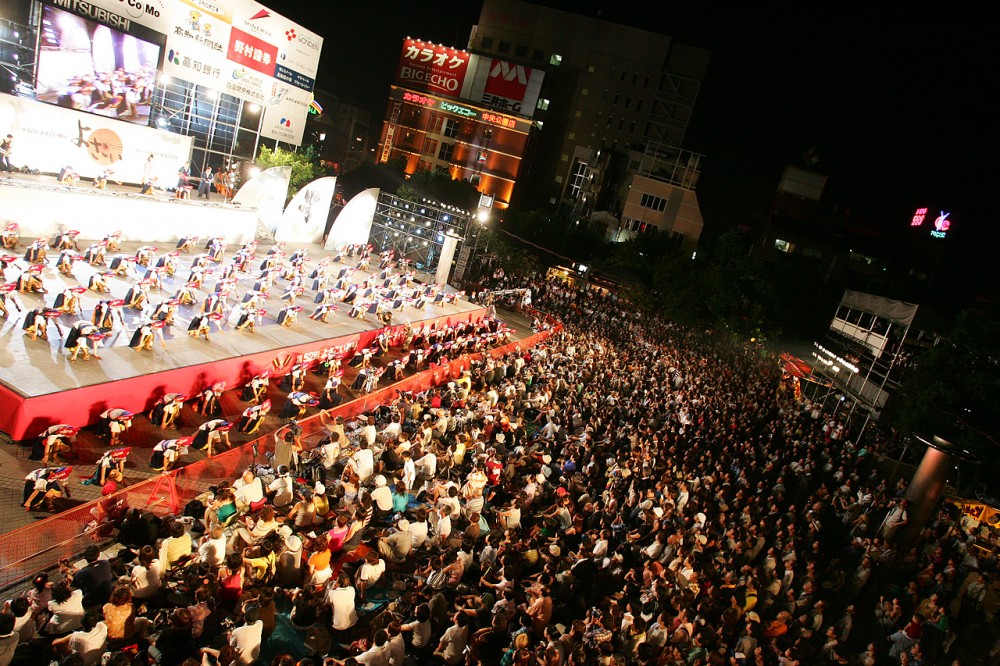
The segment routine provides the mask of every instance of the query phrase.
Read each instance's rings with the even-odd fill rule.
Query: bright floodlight
[[[489,217],[489,209],[480,209],[477,213],[477,219],[481,222],[486,222]]]

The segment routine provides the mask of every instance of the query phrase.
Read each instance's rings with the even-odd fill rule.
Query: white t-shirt
[[[221,566],[225,558],[226,552],[227,541],[224,535],[217,539],[209,539],[199,546],[199,554],[200,560],[204,563],[214,567]]]
[[[150,598],[159,590],[161,583],[160,577],[162,568],[159,560],[154,559],[150,564],[148,569],[140,565],[133,568],[131,579],[131,585],[133,597],[141,599]]]
[[[431,639],[432,627],[430,620],[422,622],[416,620],[403,626],[412,631],[412,644],[414,648],[422,648],[428,645]]]
[[[381,511],[390,511],[393,507],[393,503],[392,492],[388,486],[379,486],[372,491],[371,494],[372,499]]]
[[[230,635],[229,644],[233,647],[237,654],[236,662],[241,666],[251,666],[259,656],[262,641],[263,621],[259,620],[252,624],[245,625],[233,630]]]
[[[358,575],[358,580],[370,583],[374,583],[380,579],[385,571],[386,567],[385,560],[379,559],[377,563],[373,565],[366,561],[359,570]]]
[[[426,521],[418,522],[415,521],[410,523],[410,532],[412,539],[412,548],[419,548],[423,546],[426,541],[428,534],[428,525]]]
[[[268,486],[268,491],[276,491],[273,503],[275,507],[282,507],[286,506],[292,502],[294,498],[293,489],[294,491],[294,483],[289,475],[276,477]]]
[[[333,618],[332,625],[335,630],[345,630],[354,626],[357,622],[358,618],[355,605],[355,589],[349,586],[344,588],[336,588],[330,589],[327,595],[327,599],[333,610]]]
[[[71,635],[68,646],[72,652],[78,654],[82,657],[84,666],[93,666],[99,662],[105,649],[108,631],[106,624],[101,620],[90,632],[76,631]]]
[[[463,653],[467,644],[468,636],[468,628],[451,625],[444,633],[441,640],[444,644],[443,656],[446,663],[452,666],[459,664],[463,661]]]
[[[355,657],[358,663],[367,666],[389,666],[389,654],[387,646],[373,646],[365,652]]]
[[[247,484],[240,479],[234,484],[234,494],[237,504],[241,504],[246,505],[260,501],[264,496],[263,485],[259,477],[255,477],[253,481]]]
[[[340,456],[340,447],[338,443],[331,442],[320,447],[322,465],[328,469],[332,468],[337,462]]]
[[[65,633],[79,628],[84,614],[83,599],[83,590],[74,589],[69,599],[61,603],[52,600],[48,601],[48,608],[53,614],[48,623],[47,631],[54,634]]]
[[[19,643],[26,643],[33,639],[37,633],[37,629],[32,612],[30,610],[21,617],[15,617],[15,621],[14,632],[19,633]]]
[[[356,472],[361,480],[365,480],[372,474],[374,467],[374,457],[371,449],[359,449],[352,457],[355,467]]]

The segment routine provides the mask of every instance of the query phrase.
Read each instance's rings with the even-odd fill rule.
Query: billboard
[[[946,211],[939,208],[922,207],[916,209],[911,219],[910,224],[911,229],[915,229],[921,234],[927,234],[929,237],[937,239],[944,239],[948,237],[952,227],[951,212]]]
[[[322,37],[252,0],[45,0],[51,5],[113,29],[122,35],[138,37],[161,47],[159,71],[164,74],[265,106],[265,115],[275,118],[273,132],[263,135],[291,143],[300,143],[322,47]]]
[[[0,95],[0,127],[15,136],[15,150],[10,158],[16,167],[28,167],[55,174],[68,165],[84,177],[93,178],[111,169],[110,179],[130,183],[141,183],[146,169],[158,179],[161,187],[176,184],[178,168],[190,159],[193,138],[148,127],[143,127],[69,108],[55,106],[26,98]],[[147,166],[149,155],[153,155],[152,166]]]
[[[52,6],[45,5],[42,10],[35,92],[37,100],[148,126],[150,104],[163,43],[163,36],[140,26],[130,26],[127,20],[109,19],[111,25],[133,29],[145,39]]]
[[[457,99],[462,97],[462,91],[466,81],[466,75],[472,55],[465,51],[410,38],[407,38],[404,43],[395,81],[403,86]]]
[[[531,118],[536,107],[544,76],[543,70],[525,65],[486,56],[482,56],[408,37],[404,42],[396,77],[396,83],[412,90],[419,90],[439,96],[463,100],[500,112]]]
[[[472,73],[462,95],[464,99],[493,110],[531,118],[534,113],[544,77],[543,70],[524,65],[485,56],[476,56],[470,65]]]

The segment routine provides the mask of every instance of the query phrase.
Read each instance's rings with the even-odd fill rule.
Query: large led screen
[[[161,45],[89,20],[62,10],[44,5],[38,57],[36,99],[58,105],[144,125],[149,123],[149,108],[162,49]]]

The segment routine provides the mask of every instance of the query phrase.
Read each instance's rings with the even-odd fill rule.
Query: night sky
[[[659,5],[657,17],[641,16],[638,3],[550,2],[538,3],[660,32],[714,53],[683,147],[705,155],[699,194],[708,228],[727,228],[764,212],[784,167],[814,147],[822,169],[829,174],[828,197],[851,206],[853,212],[886,231],[905,227],[915,207],[926,205],[952,211],[954,241],[981,249],[1000,239],[987,199],[996,178],[994,112],[998,56],[995,37],[986,31],[1000,25],[993,12],[981,8],[925,10],[838,5],[839,14],[822,15],[811,4],[728,7],[700,1],[677,7]],[[289,1],[264,3],[326,37],[317,84],[344,102],[370,110],[376,120],[384,114],[388,90],[405,36],[462,47],[479,15],[481,2],[438,3],[413,1],[363,2],[322,5]]]

